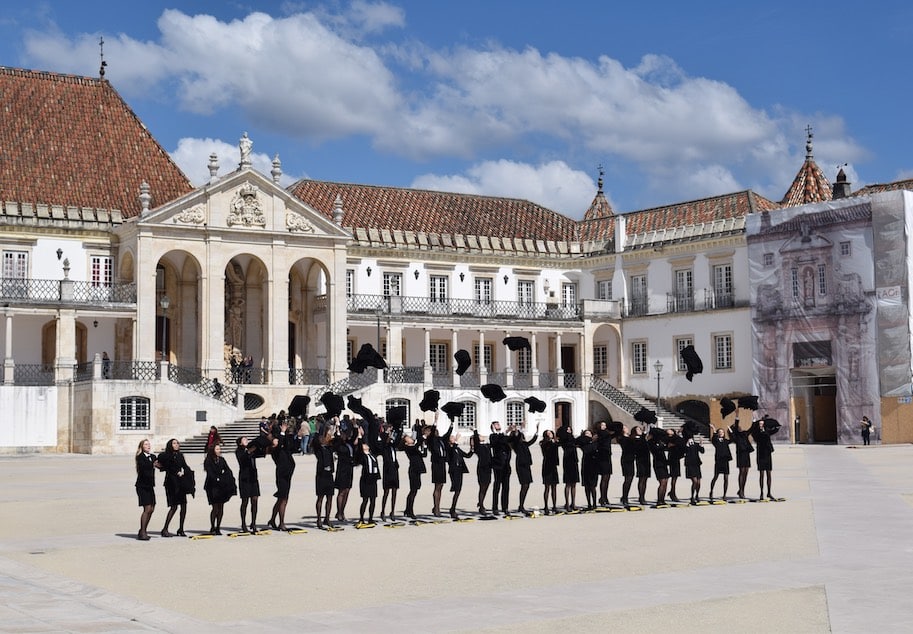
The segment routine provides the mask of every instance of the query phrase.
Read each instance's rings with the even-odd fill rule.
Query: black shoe
[[[137,536],[137,540],[146,541],[150,540],[152,538],[147,534],[143,533],[139,533]]]
[[[186,535],[183,529],[179,529],[175,534],[178,536],[182,537],[186,537]]]
[[[160,536],[164,538],[168,538],[172,537],[172,535],[169,531],[165,530],[162,530],[160,534],[162,535]]]

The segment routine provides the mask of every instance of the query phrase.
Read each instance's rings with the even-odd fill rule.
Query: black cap
[[[326,416],[329,418],[338,417],[341,413],[345,406],[344,402],[342,397],[328,391],[320,397],[320,401],[326,409]]]
[[[531,345],[529,341],[526,337],[518,336],[511,336],[503,338],[503,344],[507,346],[509,350],[514,351],[522,349],[531,349]]]
[[[431,389],[424,392],[423,397],[419,404],[420,409],[422,412],[431,411],[437,411],[440,397],[440,392],[433,389]]]
[[[612,421],[607,424],[607,430],[613,434],[613,435],[617,435],[623,433],[623,423],[620,421]]]
[[[681,350],[680,355],[686,366],[686,379],[691,382],[693,375],[702,373],[703,369],[703,364],[693,345],[688,345]]]
[[[640,407],[642,408],[633,416],[634,420],[647,425],[654,425],[657,423],[657,419],[656,414],[652,411],[644,407]]]
[[[758,396],[752,396],[742,396],[738,398],[738,404],[739,408],[751,410],[753,411],[758,409]]]
[[[691,438],[699,434],[700,431],[698,425],[693,421],[686,421],[682,427],[682,435],[686,438]]]
[[[312,399],[306,395],[295,395],[292,401],[288,408],[288,412],[289,416],[298,417],[302,417],[306,415],[308,405]]]
[[[447,414],[450,421],[452,421],[456,418],[462,415],[465,406],[464,403],[450,401],[442,406],[440,409]]]
[[[400,426],[405,422],[407,418],[408,410],[406,406],[398,406],[392,408],[387,411],[386,422],[395,427]]]
[[[736,405],[731,399],[727,397],[723,397],[720,402],[721,406],[721,414],[722,418],[726,418],[730,414],[736,411]]]
[[[378,369],[384,369],[388,366],[383,358],[373,347],[370,343],[366,343],[361,346],[358,353],[353,361],[349,364],[348,369],[353,372],[359,373],[363,373],[367,367],[374,367]]]
[[[486,398],[493,402],[498,402],[506,398],[506,395],[501,386],[497,384],[490,383],[481,386],[481,392]]]
[[[360,397],[356,397],[349,395],[347,399],[347,408],[367,422],[372,422],[377,419],[372,410],[363,405]]]
[[[781,424],[776,420],[766,415],[761,419],[764,423],[764,428],[768,433],[772,435],[777,433],[781,429]]]
[[[462,376],[471,365],[471,358],[469,352],[463,349],[460,349],[454,354],[454,358],[457,363],[456,374]]]
[[[546,408],[546,403],[534,396],[531,396],[524,399],[524,402],[528,404],[529,408],[528,411],[531,413],[535,413],[544,412]]]

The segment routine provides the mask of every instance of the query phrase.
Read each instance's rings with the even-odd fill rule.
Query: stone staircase
[[[259,427],[260,417],[247,419],[237,420],[218,428],[223,444],[223,453],[233,452],[236,446],[236,438],[243,436],[254,439],[259,433]],[[208,436],[208,431],[181,441],[181,451],[186,454],[197,453],[204,453]]]
[[[619,388],[598,377],[594,377],[591,382],[591,389],[610,401],[623,410],[633,415],[642,407],[655,411],[659,427],[665,429],[672,428],[677,429],[690,420],[690,419],[656,404],[655,400],[648,399],[638,392],[628,388]],[[703,432],[699,434],[705,442],[709,439]],[[699,423],[702,428],[705,426]]]

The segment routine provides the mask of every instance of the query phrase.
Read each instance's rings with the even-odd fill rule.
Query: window
[[[632,373],[637,374],[644,374],[648,372],[647,363],[647,345],[646,341],[634,341],[632,344],[631,356],[632,362]]]
[[[566,308],[571,308],[576,306],[577,302],[577,287],[576,283],[562,283],[562,306]]]
[[[818,264],[818,295],[823,296],[827,294],[827,272],[825,264]]]
[[[535,302],[535,290],[534,282],[529,280],[520,280],[517,287],[518,291],[518,302],[521,304],[531,304]]]
[[[432,303],[446,303],[448,296],[448,278],[445,276],[432,275],[429,279],[430,289],[430,299]]]
[[[120,430],[150,430],[150,400],[144,397],[134,396],[120,399]]]
[[[613,295],[612,280],[598,280],[596,283],[596,299],[601,300],[613,300]]]
[[[766,267],[770,267],[774,265],[774,254],[769,252],[763,254],[763,265]]]
[[[385,273],[383,275],[383,294],[385,297],[396,296],[401,296],[402,288],[402,274],[398,273]]]
[[[719,370],[728,370],[732,369],[732,336],[729,334],[723,334],[713,336],[714,344],[714,369]]]
[[[28,252],[24,251],[3,251],[2,276],[2,285],[3,295],[19,297],[24,297],[27,293],[28,263]]]
[[[531,372],[532,364],[532,353],[530,349],[526,348],[523,348],[517,351],[518,366],[517,371],[524,374]]]
[[[677,311],[689,311],[693,309],[693,275],[691,269],[681,269],[675,271],[675,306]]]
[[[492,367],[493,357],[493,346],[487,343],[484,347],[484,364],[480,362],[479,345],[475,344],[473,348],[473,362],[477,368],[482,365],[490,371]]]
[[[793,268],[791,271],[791,283],[792,295],[794,300],[798,301],[800,297],[799,278],[799,273],[797,268]]]
[[[839,243],[840,256],[845,257],[851,257],[852,253],[851,242],[849,241],[844,241]]]
[[[713,276],[715,308],[733,307],[734,303],[732,280],[732,264],[720,264],[713,267]]]
[[[608,346],[601,345],[599,346],[594,346],[593,354],[594,366],[594,374],[600,376],[604,376],[608,374]]]
[[[632,275],[630,278],[630,295],[631,297],[630,314],[635,315],[646,315],[648,310],[647,291],[647,279],[646,275]]]
[[[449,366],[449,344],[445,343],[436,343],[432,342],[429,346],[429,362],[434,373],[447,373]]]
[[[492,278],[475,278],[474,282],[475,292],[475,299],[478,304],[490,304],[492,300]]]
[[[676,370],[683,373],[687,371],[687,367],[681,356],[681,351],[686,347],[693,344],[693,337],[680,337],[675,339],[676,361]]]
[[[96,288],[99,287],[111,287],[113,280],[113,264],[111,256],[91,256],[91,286]]]
[[[457,419],[457,427],[461,429],[476,429],[476,404],[472,401],[463,401],[462,403],[464,406],[463,412]]]
[[[355,271],[352,269],[347,269],[346,272],[345,282],[346,294],[347,297],[351,297],[354,293],[354,289]]]
[[[519,426],[521,426],[524,420],[524,401],[508,401],[506,404],[505,421],[507,425],[513,424]]]

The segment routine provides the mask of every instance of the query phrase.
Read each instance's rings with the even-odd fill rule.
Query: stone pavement
[[[829,446],[776,447],[774,493],[788,498],[785,503],[762,503],[460,523],[322,532],[313,529],[313,457],[299,457],[287,519],[310,532],[196,540],[157,537],[166,511],[160,482],[151,542],[134,540],[139,512],[133,490],[133,458],[87,455],[0,457],[0,630],[4,632],[71,632],[498,631],[578,631],[597,628],[626,632],[905,632],[913,629],[913,605],[907,587],[913,567],[913,446],[834,447]],[[196,534],[208,528],[208,508],[202,491],[189,505],[187,532]],[[268,519],[273,490],[271,461],[262,460],[260,524]],[[473,477],[467,477],[460,508],[473,509],[477,493]],[[223,529],[238,526],[236,498],[227,504]],[[431,485],[427,482],[419,494],[418,512],[430,512]],[[527,506],[541,506],[541,485],[533,484]],[[346,514],[358,516],[357,484]],[[757,495],[757,474],[752,471],[748,493]],[[202,456],[188,456],[190,464],[201,473]],[[614,476],[609,493],[618,498],[620,477]],[[679,497],[688,497],[684,479],[678,486]],[[705,458],[705,477],[712,471],[712,459]]]

